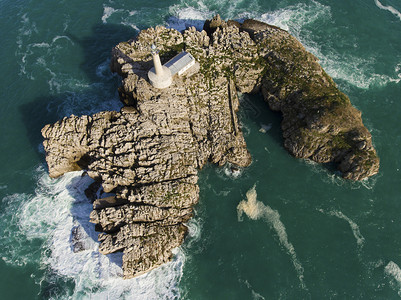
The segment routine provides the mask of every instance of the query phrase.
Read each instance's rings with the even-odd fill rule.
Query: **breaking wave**
[[[82,176],[82,172],[75,172],[69,173],[57,179],[51,179],[43,168],[39,168],[37,172],[38,184],[34,195],[20,194],[11,195],[3,199],[6,209],[1,215],[3,226],[0,240],[2,260],[9,264],[21,266],[40,263],[39,268],[45,273],[38,283],[42,286],[54,281],[54,276],[74,281],[74,288],[71,295],[60,287],[55,287],[50,293],[58,299],[72,298],[121,299],[175,299],[179,297],[180,292],[178,284],[181,278],[185,261],[185,253],[179,248],[175,249],[175,255],[173,261],[153,270],[142,276],[128,280],[123,280],[121,267],[122,259],[121,254],[103,255],[98,252],[97,234],[94,230],[93,224],[89,223],[89,216],[92,206],[84,194],[84,190],[93,181],[87,176]],[[195,223],[190,225],[190,237],[200,236]]]
[[[173,28],[179,31],[185,30],[187,28],[191,26],[195,26],[198,30],[202,30],[203,26],[205,20],[213,17],[213,12],[209,11],[207,7],[202,6],[199,10],[193,7],[189,7],[181,8],[177,5],[173,5],[175,6],[170,7],[169,11],[172,16],[168,19],[168,23],[169,27]]]
[[[246,196],[247,200],[244,200],[239,203],[237,207],[238,219],[240,222],[242,219],[242,215],[245,213],[250,219],[255,220],[262,219],[268,222],[270,226],[274,229],[279,239],[280,244],[286,249],[291,258],[291,260],[297,273],[302,288],[306,290],[307,289],[304,282],[303,268],[297,257],[294,246],[288,240],[288,236],[286,232],[286,228],[280,219],[280,215],[278,211],[274,210],[269,206],[257,200],[256,183],[251,189],[247,191]]]

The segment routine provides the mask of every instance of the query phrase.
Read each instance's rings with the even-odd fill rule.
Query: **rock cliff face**
[[[198,201],[197,171],[209,162],[219,165],[231,163],[245,168],[252,162],[235,114],[239,108],[237,91],[248,93],[261,91],[270,108],[283,112],[282,125],[286,148],[296,157],[309,158],[319,162],[337,162],[345,178],[360,179],[377,173],[379,164],[369,133],[362,123],[360,112],[351,106],[349,99],[337,89],[334,83],[318,64],[316,58],[305,50],[300,43],[283,30],[249,19],[242,24],[232,21],[226,22],[217,17],[205,23],[205,31],[200,32],[191,27],[183,33],[162,27],[151,28],[141,32],[135,40],[121,43],[112,50],[111,70],[121,75],[123,79],[119,92],[125,107],[119,112],[103,112],[90,116],[70,116],[42,129],[50,176],[57,177],[69,171],[85,169],[90,177],[101,183],[104,191],[116,195],[94,201],[90,219],[101,233],[99,250],[105,254],[123,250],[124,278],[129,278],[143,273],[168,261],[172,255],[171,250],[182,243],[187,230],[185,223],[192,217],[192,208]],[[152,65],[149,47],[153,43],[159,45],[162,63],[183,49],[191,53],[200,64],[200,70],[192,70],[180,77],[176,77],[169,88],[161,90],[153,88],[148,82],[146,74]]]

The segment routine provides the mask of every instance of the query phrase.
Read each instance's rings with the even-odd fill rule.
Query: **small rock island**
[[[130,278],[144,273],[170,260],[172,256],[172,249],[182,244],[187,231],[185,224],[193,215],[193,206],[198,202],[199,193],[197,172],[208,162],[221,166],[228,163],[241,167],[247,167],[251,161],[237,116],[239,101],[237,93],[261,93],[271,109],[282,112],[282,129],[285,147],[294,157],[309,159],[321,163],[335,162],[345,179],[360,180],[376,174],[379,168],[379,159],[373,146],[370,133],[363,125],[360,112],[352,106],[348,97],[340,91],[318,63],[317,58],[307,51],[297,40],[284,30],[255,20],[235,21],[223,21],[218,15],[205,23],[203,32],[191,27],[183,32],[159,26],[141,31],[135,39],[118,44],[112,51],[111,70],[122,76],[122,84],[118,91],[124,106],[120,112],[112,111],[101,112],[90,116],[70,116],[43,128],[44,146],[50,177],[58,177],[67,172],[84,169],[95,182],[91,189],[101,187],[104,191],[113,195],[102,199],[94,199],[90,220],[99,232],[99,252],[106,254],[123,251],[123,278]],[[152,85],[150,71],[154,65],[155,55],[163,64],[162,68],[183,51],[191,55],[197,63],[180,73],[172,74],[162,86]],[[150,47],[156,44],[159,51]]]

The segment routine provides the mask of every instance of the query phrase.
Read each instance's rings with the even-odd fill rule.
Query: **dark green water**
[[[0,131],[1,137],[0,208],[0,283],[1,299],[175,299],[399,299],[401,295],[401,160],[400,156],[401,80],[401,4],[398,0],[314,1],[208,1],[117,1],[27,1],[0,0],[0,59],[3,75],[0,80]],[[117,91],[120,79],[108,71],[111,48],[120,41],[133,37],[142,29],[160,24],[182,29],[189,25],[198,26],[216,13],[225,18],[254,18],[280,26],[298,37],[309,51],[317,56],[326,70],[362,113],[364,122],[371,132],[381,161],[380,174],[366,181],[355,183],[343,181],[331,166],[323,166],[291,157],[282,146],[280,115],[269,111],[259,96],[242,95],[240,117],[253,164],[238,174],[230,174],[229,169],[208,166],[200,172],[201,195],[195,218],[189,223],[190,235],[172,262],[141,277],[126,281],[120,279],[119,256],[104,257],[97,252],[96,234],[88,220],[90,205],[82,192],[91,180],[76,173],[54,180],[48,179],[39,130],[46,124],[72,114],[79,115],[120,108]],[[70,244],[71,229],[78,226],[85,232],[87,250],[73,254]],[[237,208],[254,186],[254,216]]]

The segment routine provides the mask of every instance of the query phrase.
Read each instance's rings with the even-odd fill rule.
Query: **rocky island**
[[[141,31],[135,39],[118,44],[112,51],[111,70],[122,76],[122,84],[118,91],[125,106],[119,112],[113,111],[102,112],[89,116],[70,116],[43,128],[44,146],[50,177],[58,177],[67,172],[84,169],[95,182],[90,189],[101,188],[112,196],[94,200],[90,221],[94,223],[99,234],[99,251],[104,254],[123,251],[123,278],[130,278],[144,273],[168,261],[172,256],[172,250],[183,242],[187,229],[185,224],[191,217],[199,196],[197,172],[208,162],[221,166],[228,163],[241,167],[247,167],[251,161],[237,116],[239,101],[237,93],[261,93],[272,110],[281,111],[284,146],[292,155],[322,163],[335,162],[345,179],[361,180],[378,172],[379,160],[372,144],[370,132],[363,125],[360,112],[352,106],[348,97],[339,91],[332,79],[326,74],[312,54],[308,53],[298,41],[284,30],[255,20],[247,20],[242,23],[222,20],[217,16],[205,23],[203,32],[192,27],[182,32],[160,26]],[[191,69],[181,75],[175,75],[168,88],[158,89],[150,84],[147,75],[153,65],[150,47],[156,43],[163,64],[184,49],[199,62],[199,68]]]

